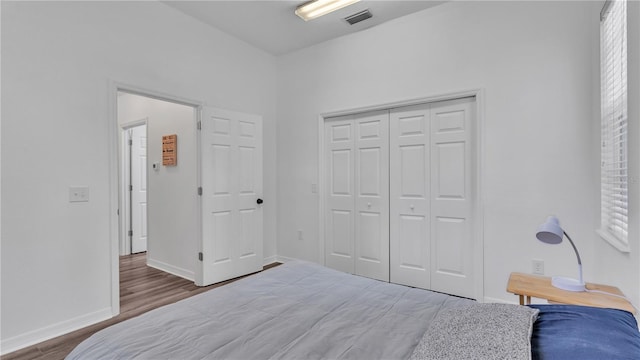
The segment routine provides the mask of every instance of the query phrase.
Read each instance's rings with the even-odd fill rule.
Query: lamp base
[[[578,292],[586,291],[585,284],[580,282],[580,281],[575,279],[563,277],[552,277],[552,285],[557,288],[569,291]]]

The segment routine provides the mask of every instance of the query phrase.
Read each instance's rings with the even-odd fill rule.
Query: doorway
[[[195,255],[198,250],[198,200],[196,190],[198,186],[196,107],[147,95],[119,90],[117,98],[117,119],[120,132],[120,207],[120,255],[147,251],[147,264],[158,269],[194,281]],[[174,139],[172,143],[173,159],[167,162],[167,148],[165,142],[167,138]]]
[[[114,113],[111,119],[115,124],[110,130],[112,153],[112,180],[112,210],[117,216],[110,218],[113,231],[120,238],[112,243],[112,307],[114,316],[120,312],[120,290],[119,255],[127,253],[126,198],[129,187],[125,180],[125,145],[128,141],[126,130],[146,123],[146,156],[142,165],[146,170],[146,206],[138,206],[146,210],[147,232],[146,265],[192,281],[201,286],[261,270],[263,261],[262,245],[262,116],[219,109],[204,106],[198,102],[147,91],[126,85],[114,84],[112,102]],[[135,149],[135,136],[132,130],[130,137]],[[141,203],[132,197],[130,201],[133,206]],[[164,144],[174,144],[170,151]],[[130,164],[135,155],[132,150]],[[141,219],[146,218],[141,210]]]
[[[114,242],[112,264],[112,307],[117,315],[120,310],[120,257],[135,254],[142,256],[146,266],[193,281],[195,277],[199,234],[198,196],[196,192],[198,185],[197,123],[200,105],[171,97],[138,90],[130,87],[116,85],[113,92],[114,126],[114,149],[117,178],[117,201],[117,242]],[[171,162],[164,162],[163,139],[168,136],[174,139],[175,160]]]

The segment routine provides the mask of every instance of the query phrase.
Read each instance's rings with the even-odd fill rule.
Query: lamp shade
[[[563,238],[564,231],[559,224],[559,220],[554,216],[549,216],[545,222],[538,228],[536,235],[537,239],[542,242],[549,244],[558,244],[562,242]]]

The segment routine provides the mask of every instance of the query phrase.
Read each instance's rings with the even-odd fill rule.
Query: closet
[[[326,118],[324,124],[324,237],[326,266],[366,277],[468,297],[474,297],[474,246],[475,170],[476,152],[474,146],[475,97],[463,98],[330,118]]]

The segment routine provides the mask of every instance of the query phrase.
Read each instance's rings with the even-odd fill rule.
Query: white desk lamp
[[[552,277],[552,285],[557,288],[575,292],[586,291],[585,285],[583,278],[581,259],[577,249],[575,245],[567,233],[560,227],[558,219],[554,216],[549,216],[545,222],[538,229],[536,236],[539,241],[549,244],[558,244],[562,242],[564,236],[566,236],[570,242],[575,252],[577,258],[579,270],[579,280],[563,277]]]

